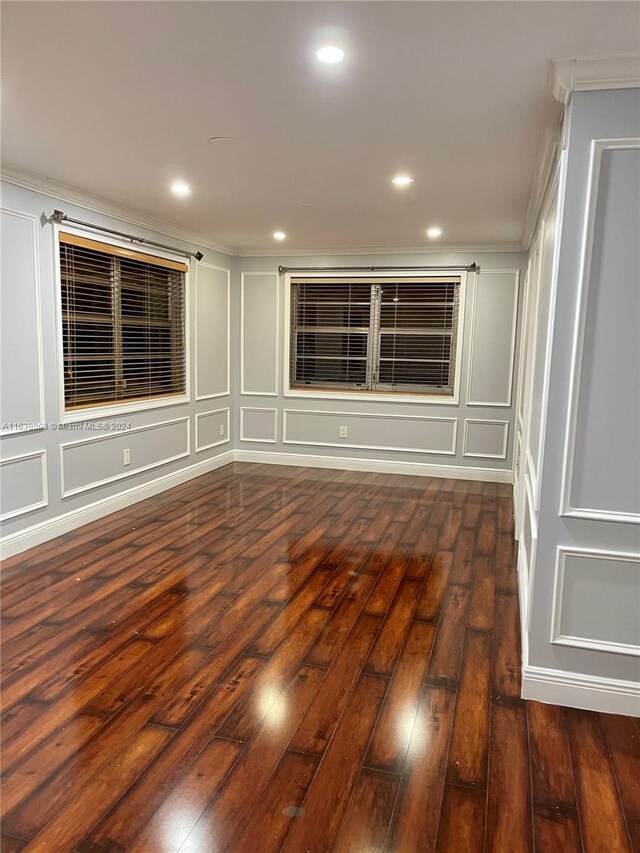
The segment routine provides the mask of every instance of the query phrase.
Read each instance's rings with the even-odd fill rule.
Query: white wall
[[[526,256],[520,253],[473,253],[447,254],[428,253],[352,256],[238,258],[235,286],[241,292],[234,327],[240,366],[236,387],[240,410],[236,431],[238,453],[243,458],[277,462],[298,461],[445,476],[457,476],[511,482],[516,384],[514,375],[521,282]],[[459,265],[478,262],[480,274],[469,273],[462,333],[460,401],[453,405],[424,401],[401,402],[328,393],[289,394],[285,384],[289,320],[286,314],[286,276],[278,274],[278,266]],[[339,439],[339,426],[348,426],[348,439]]]
[[[0,506],[5,553],[15,552],[115,509],[134,500],[229,461],[234,417],[231,389],[233,372],[230,355],[230,289],[234,258],[205,248],[203,263],[191,262],[187,288],[190,402],[108,417],[103,423],[126,421],[131,427],[125,432],[34,428],[26,432],[11,427],[11,423],[60,424],[60,380],[57,332],[59,323],[54,252],[54,228],[46,219],[58,207],[70,216],[195,252],[201,247],[56,198],[2,182],[2,255],[0,300],[2,361],[0,421],[9,426],[2,438],[0,474]],[[123,448],[131,450],[131,466],[123,466]],[[37,526],[36,538],[27,532]]]
[[[519,575],[523,615],[524,697],[622,713],[640,712],[640,346],[640,89],[574,93],[566,120],[565,140],[558,179],[552,190],[532,248],[528,276],[529,303],[526,308],[523,379],[517,414],[517,535],[519,539]]]

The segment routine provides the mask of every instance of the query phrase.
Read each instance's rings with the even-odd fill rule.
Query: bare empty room
[[[206,0],[3,0],[1,4],[0,524],[1,586],[0,851],[9,853],[633,853],[640,846],[640,1],[516,0],[258,2]]]

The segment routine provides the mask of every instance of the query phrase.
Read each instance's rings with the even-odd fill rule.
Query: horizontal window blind
[[[64,368],[65,405],[67,409],[185,393],[184,293],[185,281],[183,269],[175,269],[172,260],[165,264],[147,260],[149,256],[125,250],[126,255],[115,254],[111,245],[60,234],[60,259]],[[97,251],[96,245],[106,247]]]
[[[291,322],[290,383],[292,387],[337,387],[375,391],[412,392],[453,395],[455,380],[455,360],[459,318],[460,278],[443,279],[293,279],[291,285]]]

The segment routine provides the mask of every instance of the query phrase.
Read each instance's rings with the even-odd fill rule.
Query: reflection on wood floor
[[[618,853],[640,848],[640,734],[636,721],[520,700],[520,651],[510,487],[495,484],[235,463],[8,560],[4,566],[2,852],[158,853],[378,851],[473,851]]]

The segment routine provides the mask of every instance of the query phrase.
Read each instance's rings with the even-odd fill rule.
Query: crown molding
[[[283,247],[279,249],[272,247],[244,249],[238,249],[238,257],[276,257],[281,258],[334,256],[373,255],[393,255],[400,254],[435,255],[469,253],[520,253],[525,251],[522,245],[517,244],[479,245],[456,245],[422,246],[373,247],[369,246],[301,248],[301,249]]]
[[[232,256],[237,255],[237,250],[212,241],[209,237],[174,226],[165,220],[148,215],[138,210],[120,205],[102,197],[90,195],[79,189],[47,178],[39,174],[3,163],[0,167],[0,178],[6,182],[91,211],[116,218],[119,222],[123,222],[143,228],[208,249]]]
[[[583,91],[640,87],[640,53],[625,54],[594,57],[578,57],[571,59],[553,60],[551,72],[551,90],[555,98],[563,105],[568,105],[573,91]]]

